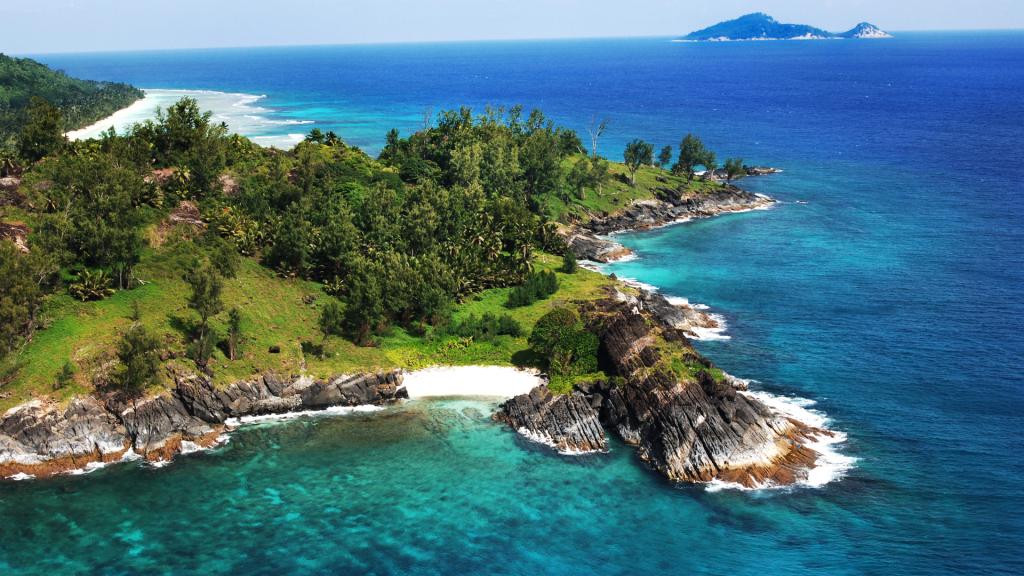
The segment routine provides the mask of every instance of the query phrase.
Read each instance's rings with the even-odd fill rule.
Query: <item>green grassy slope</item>
[[[328,298],[318,283],[279,277],[253,260],[243,258],[237,278],[225,280],[224,301],[235,303],[241,312],[244,338],[241,358],[231,361],[218,349],[211,364],[216,385],[224,385],[268,371],[290,374],[306,373],[318,377],[380,369],[476,364],[532,365],[534,360],[527,351],[526,337],[500,336],[488,343],[448,336],[413,336],[397,326],[380,337],[376,347],[360,347],[340,337],[323,338],[316,326],[320,308]],[[178,358],[167,358],[165,367],[195,368],[184,356],[186,339],[182,328],[196,317],[186,304],[188,289],[181,277],[168,271],[180,269],[175,260],[184,256],[173,248],[150,249],[136,271],[146,285],[94,302],[80,302],[64,294],[50,298],[43,312],[45,326],[22,351],[9,359],[6,368],[18,370],[16,377],[3,389],[10,395],[0,400],[0,411],[32,398],[45,397],[60,401],[92,391],[90,382],[108,372],[114,363],[114,350],[119,336],[129,325],[135,301],[141,314],[141,322],[162,339],[167,350]],[[487,290],[462,303],[453,311],[456,321],[470,314],[512,314],[528,334],[534,323],[549,309],[565,301],[593,298],[614,281],[600,274],[582,269],[574,274],[559,274],[560,290],[552,297],[523,308],[505,309],[509,288]],[[54,384],[67,358],[78,367],[74,383],[56,391]],[[540,253],[535,262],[536,269],[557,269],[562,260],[557,257]],[[212,323],[223,335],[227,312],[218,315]],[[309,345],[325,348],[323,357],[309,352]],[[163,386],[171,385],[170,377],[165,375]],[[280,353],[270,353],[271,346],[279,347]]]

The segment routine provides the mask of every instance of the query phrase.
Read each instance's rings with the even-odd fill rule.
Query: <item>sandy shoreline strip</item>
[[[507,399],[522,394],[528,393],[535,387],[546,382],[537,372],[502,366],[451,366],[428,368],[407,373],[402,380],[410,399],[436,397],[482,397]]]
[[[112,127],[120,129],[124,126],[141,117],[150,116],[155,116],[156,110],[160,105],[158,99],[148,91],[144,91],[144,97],[128,106],[117,111],[111,115],[83,128],[72,131],[66,133],[67,138],[72,141],[93,138]]]

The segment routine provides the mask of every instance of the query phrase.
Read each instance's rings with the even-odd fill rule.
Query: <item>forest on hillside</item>
[[[62,128],[66,131],[84,127],[108,116],[144,96],[142,91],[127,84],[77,79],[28,58],[15,58],[0,53],[0,147],[12,144],[15,136],[27,120],[27,112],[33,98],[43,99],[60,109],[62,120]]]

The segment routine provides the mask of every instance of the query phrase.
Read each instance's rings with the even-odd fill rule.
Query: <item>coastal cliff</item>
[[[11,409],[0,418],[0,478],[23,474],[42,477],[121,459],[131,452],[152,461],[169,460],[180,452],[212,445],[229,426],[232,419],[305,410],[317,410],[335,406],[382,405],[407,397],[400,372],[393,371],[319,380],[303,377],[286,382],[272,374],[233,384],[222,390],[216,389],[207,378],[190,373],[175,375],[175,387],[169,392],[139,400],[109,399],[105,402],[91,396],[75,398],[66,407],[34,401]]]
[[[552,398],[539,390],[507,401],[498,417],[529,438],[546,440],[563,452],[583,452],[606,449],[604,442],[595,443],[591,424],[595,416],[628,444],[635,446],[640,459],[672,481],[690,482],[727,481],[750,487],[791,484],[805,478],[819,455],[806,444],[828,433],[777,413],[747,394],[720,370],[693,349],[685,334],[674,326],[674,321],[651,310],[642,299],[617,293],[603,299],[581,304],[581,314],[589,329],[599,336],[601,362],[615,378],[579,386],[569,396]]]

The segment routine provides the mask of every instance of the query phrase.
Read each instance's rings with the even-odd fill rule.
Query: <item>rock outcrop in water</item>
[[[600,423],[598,412],[587,397],[578,391],[563,395],[554,395],[544,386],[538,386],[528,394],[518,396],[506,402],[495,418],[506,423],[528,438],[548,445],[563,453],[573,453],[603,451],[607,449],[604,431]]]
[[[824,432],[778,414],[737,388],[723,374],[695,351],[671,318],[661,318],[635,301],[612,297],[582,305],[581,311],[589,329],[600,337],[602,362],[615,381],[590,383],[561,402],[538,391],[512,399],[503,406],[500,418],[531,438],[552,438],[561,450],[585,451],[590,448],[580,430],[590,430],[593,411],[599,413],[601,422],[634,447],[642,460],[672,481],[703,482],[717,479],[750,486],[791,484],[804,477],[819,455],[805,444]],[[563,405],[597,407],[591,411],[559,409],[554,417],[552,407]]]
[[[121,458],[130,450],[151,460],[167,460],[180,452],[186,442],[200,446],[209,446],[224,432],[228,419],[305,410],[316,410],[334,406],[382,405],[407,397],[400,372],[393,371],[321,380],[299,378],[286,382],[271,373],[253,380],[233,384],[224,389],[216,389],[207,378],[191,374],[176,374],[174,390],[160,395],[133,401],[110,400],[106,404],[93,397],[77,397],[66,407],[34,401],[11,409],[0,418],[0,478],[20,473],[44,476],[81,468],[91,463],[113,461]]]

